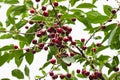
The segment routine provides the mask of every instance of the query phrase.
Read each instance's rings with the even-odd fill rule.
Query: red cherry
[[[72,46],[73,45],[76,45],[76,42],[75,41],[71,41]]]
[[[57,16],[59,19],[62,15],[63,14],[57,14]]]
[[[71,52],[70,55],[72,57],[76,54],[73,52]]]
[[[116,67],[114,69],[115,72],[119,71],[119,69],[120,68]]]
[[[32,41],[33,44],[37,44],[37,40],[35,39],[33,40]]]
[[[92,52],[95,52],[96,50],[96,48],[92,48]]]
[[[46,30],[42,30],[41,33],[43,35],[47,34],[46,33]]]
[[[29,21],[30,26],[31,25],[35,23],[33,21]]]
[[[42,10],[45,11],[46,9],[46,7],[44,6],[42,6]]]
[[[85,74],[83,75],[89,76],[90,72],[85,72]]]
[[[57,28],[57,32],[59,33],[62,33],[63,31],[63,29],[61,28]]]
[[[85,38],[83,38],[82,37],[81,42],[85,42]]]
[[[89,75],[89,78],[90,80],[94,78],[94,77],[93,73],[92,75]]]
[[[61,74],[60,75],[60,79],[64,79],[65,77],[65,75]]]
[[[37,37],[41,37],[43,35],[41,33],[37,33],[36,35]]]
[[[75,22],[76,20],[76,18],[72,18],[72,21]]]
[[[36,0],[36,2],[40,2],[40,0]]]
[[[39,43],[38,48],[41,49],[44,47],[44,43]]]
[[[46,11],[44,11],[43,14],[46,18],[47,17],[49,16],[49,13]]]
[[[18,49],[18,46],[16,45],[14,45],[14,49]]]
[[[101,46],[101,43],[97,43],[96,46],[99,47]]]
[[[24,49],[27,51],[25,52],[30,52],[30,49],[28,48]]]
[[[51,42],[50,41],[49,46],[54,46],[54,44],[55,43]]]
[[[86,50],[88,48],[86,46],[82,46],[82,50]]]
[[[50,59],[50,63],[55,64],[56,63],[56,59]]]
[[[77,69],[76,72],[79,73],[80,73],[80,69]]]
[[[66,76],[68,77],[66,78],[71,78],[71,74],[69,73],[68,72]]]
[[[50,36],[52,38],[56,37],[55,36],[55,33],[51,33]]]
[[[36,12],[35,11],[34,9],[30,9],[30,13],[32,14]]]
[[[69,34],[72,30],[72,28],[68,27],[67,26],[67,31]]]
[[[82,69],[82,73],[84,76],[87,71],[84,69]]]
[[[29,27],[30,26],[25,26],[25,29],[28,29]]]
[[[60,41],[64,40],[63,39],[62,36],[59,36],[58,39]]]
[[[64,37],[63,41],[66,42],[70,41],[69,40],[68,37]]]
[[[56,74],[52,76],[53,79],[57,79],[58,78],[58,74],[57,76]]]
[[[103,30],[107,27],[104,25],[102,25],[101,28]]]
[[[58,6],[58,2],[56,1],[53,3],[55,7]]]
[[[45,49],[43,50],[46,50],[47,52],[48,48],[47,46],[43,48]]]
[[[36,52],[36,50],[32,50],[32,53],[35,54]]]
[[[71,42],[72,40],[72,36],[69,35],[68,38]]]
[[[111,14],[116,14],[116,10],[113,9],[111,12],[113,13]]]
[[[50,71],[49,74],[51,76],[55,75],[54,74],[53,71]]]

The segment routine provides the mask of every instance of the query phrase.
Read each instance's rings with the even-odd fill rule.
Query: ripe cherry
[[[56,63],[56,59],[50,59],[50,63],[55,64]]]
[[[72,46],[73,45],[76,45],[76,42],[75,41],[71,41]]]
[[[115,72],[119,71],[119,69],[120,68],[116,67],[114,69]]]
[[[36,0],[36,2],[40,2],[40,0]]]
[[[35,11],[34,9],[30,9],[30,13],[32,14],[36,12]]]
[[[63,41],[66,42],[70,41],[69,40],[68,37],[64,37]]]
[[[69,73],[68,72],[66,76],[68,77],[66,78],[71,78],[71,74]]]
[[[107,27],[104,25],[102,25],[101,28],[103,30]]]
[[[18,49],[18,46],[16,45],[14,45],[14,49]]]
[[[51,76],[55,75],[54,74],[53,71],[50,71],[49,74]]]
[[[29,27],[30,26],[25,26],[25,29],[28,29]]]
[[[48,48],[47,46],[43,48],[45,49],[43,50],[46,50],[47,52]]]
[[[52,76],[53,79],[57,79],[58,78],[58,74],[57,76],[56,74]]]
[[[60,79],[64,79],[65,77],[65,75],[61,74],[60,75]]]
[[[70,56],[72,57],[76,54],[74,52],[70,52]]]
[[[76,18],[74,18],[70,19],[74,22],[76,21]]]
[[[53,3],[55,7],[58,6],[58,2],[56,1]]]
[[[86,50],[88,48],[86,46],[82,46],[82,50]]]
[[[33,40],[32,41],[33,44],[37,44],[37,40],[35,39]]]
[[[57,32],[59,33],[62,33],[63,31],[63,29],[61,28],[57,28]]]
[[[36,50],[32,50],[32,53],[35,54],[36,52]]]
[[[46,11],[44,11],[43,14],[46,18],[47,17],[49,16],[49,13]]]
[[[79,73],[80,73],[80,69],[77,69],[76,72]]]
[[[44,6],[42,6],[42,10],[45,11],[46,9],[46,7]]]
[[[112,14],[116,14],[116,10],[112,9],[114,10],[111,10]]]
[[[96,43],[96,46],[99,47],[101,46],[101,43]]]
[[[93,48],[91,49],[93,53],[94,52],[96,51],[96,48]]]
[[[81,42],[85,42],[85,38],[81,38]]]
[[[25,52],[30,52],[30,49],[28,48],[24,49],[27,51]]]

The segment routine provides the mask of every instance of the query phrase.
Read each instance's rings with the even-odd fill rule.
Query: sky
[[[37,75],[41,74],[39,70],[40,66],[42,66],[45,61],[46,61],[47,55],[48,53],[46,51],[42,51],[42,52],[39,53],[41,54],[35,54],[34,63],[33,61],[32,65],[29,66],[26,62],[25,59],[22,64],[19,68],[20,70],[24,71],[24,66],[27,65],[30,69],[30,76],[31,80],[34,80],[34,77]],[[6,63],[2,66],[0,68],[0,79],[3,78],[10,78],[12,80],[19,80],[11,76],[11,71],[16,68],[17,68],[17,67],[14,62],[14,60],[11,60],[9,64],[7,63]],[[84,25],[80,23],[77,20],[75,25],[72,25],[73,30],[71,34],[73,37],[73,39],[77,39],[86,38],[86,39],[91,35],[88,35],[88,33],[83,31],[84,27]],[[115,1],[116,0],[109,0],[108,2],[105,0],[98,0],[95,5],[99,8],[95,9],[97,10],[103,14],[104,14],[103,9],[102,11],[102,6],[106,4],[108,4],[115,8],[117,8],[118,7]],[[0,9],[0,21],[5,22],[6,16],[6,10],[8,9],[9,5],[5,4],[2,4],[1,2],[0,6],[1,4],[2,6]],[[16,41],[14,41],[11,39],[7,40],[0,40],[0,47],[4,45],[7,45],[12,43],[14,44],[18,44],[18,42]],[[116,51],[112,50],[112,51],[109,49],[105,50],[104,52],[101,52],[106,54],[109,53],[111,55],[116,55]],[[81,68],[82,70],[82,66],[79,65],[81,64],[75,64],[77,65],[72,65],[72,67],[70,67],[70,70],[75,70],[77,68]],[[91,2],[91,0],[83,0],[86,2]],[[95,35],[102,35],[104,34],[98,33]],[[25,80],[28,80],[27,76],[26,78],[25,76]],[[118,16],[118,19],[120,19],[120,16]],[[49,69],[50,68],[45,69],[48,71]],[[105,71],[106,74],[106,68],[104,69]],[[49,79],[50,80],[48,76],[47,80]],[[96,41],[99,42],[99,41],[100,40]],[[24,0],[19,0],[22,1]],[[92,42],[91,40],[90,43]],[[83,80],[82,78],[81,80]],[[5,24],[4,25],[5,27]],[[64,71],[63,72],[64,74]]]

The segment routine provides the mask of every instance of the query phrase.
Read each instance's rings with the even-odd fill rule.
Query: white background
[[[39,68],[43,65],[46,60],[47,57],[46,57],[48,53],[44,51],[40,52],[39,54],[35,54],[34,62],[29,66],[26,62],[25,59],[22,64],[19,68],[20,69],[23,71],[24,71],[24,66],[27,65],[29,67],[30,71],[30,76],[31,80],[34,80],[34,78],[36,75],[40,75],[41,74],[39,70]],[[16,68],[18,67],[15,64],[14,60],[11,60],[9,64],[7,63],[6,63],[1,67],[0,68],[0,79],[3,78],[10,78],[12,80],[19,80],[11,76],[11,71]],[[71,34],[72,35],[74,39],[78,39],[85,38],[87,39],[90,35],[88,35],[88,33],[83,31],[84,27],[84,25],[80,23],[77,21],[76,20],[76,25],[72,25],[73,30]],[[102,5],[103,6],[105,4],[107,4],[113,7],[113,8],[117,8],[118,6],[115,0],[109,0],[108,2],[105,0],[98,0],[95,5],[97,6],[97,7],[96,11],[97,9],[100,13],[104,14],[103,9]],[[2,5],[2,8],[0,10],[0,21],[1,21],[5,23],[6,15],[6,10],[7,10],[9,5],[4,4],[0,4]],[[4,45],[13,44],[11,43],[15,44],[18,44],[17,41],[14,41],[11,39],[7,40],[0,40],[0,47],[2,47]],[[107,50],[100,52],[102,53],[112,55],[116,55],[116,51],[115,51],[108,49]],[[70,66],[70,70],[76,70],[76,68],[82,69],[83,68],[79,65],[81,64],[75,64],[75,65],[73,64],[71,68]],[[93,0],[83,0],[86,2],[90,2]],[[102,33],[98,33],[95,35],[102,35]],[[105,73],[107,73],[106,68],[104,70]],[[24,80],[28,80],[27,76]],[[48,79],[46,80],[51,80],[48,76]],[[22,2],[24,0],[20,0],[22,4]],[[118,19],[120,19],[120,16],[118,16]],[[98,41],[100,40],[96,41],[96,42],[100,42]],[[47,72],[49,71],[48,69]],[[5,27],[5,24],[4,25]]]

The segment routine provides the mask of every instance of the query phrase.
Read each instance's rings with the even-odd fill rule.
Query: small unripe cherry
[[[85,38],[81,38],[81,42],[85,42]]]
[[[61,74],[60,75],[60,79],[64,79],[65,77],[65,75]]]
[[[70,56],[72,57],[76,54],[74,52],[70,52]]]
[[[50,71],[49,74],[51,76],[55,75],[54,74],[53,71]]]
[[[88,48],[86,46],[82,46],[82,50],[86,50]]]
[[[34,9],[30,9],[30,13],[32,14],[36,12],[35,11]]]
[[[114,10],[111,10],[112,14],[116,14],[116,10],[112,9]]]
[[[46,11],[44,11],[43,14],[46,18],[47,17],[49,16],[49,13]]]
[[[33,40],[32,41],[33,44],[37,44],[37,40],[35,39]]]
[[[56,1],[53,3],[55,7],[58,6],[58,2]]]
[[[70,19],[74,22],[76,21],[76,18],[74,18]]]
[[[46,7],[44,6],[42,6],[42,10],[45,11],[46,9]]]
[[[96,48],[93,48],[91,49],[93,53],[94,52],[96,51]]]
[[[76,72],[79,73],[80,73],[80,69],[77,69]]]
[[[71,74],[69,73],[68,72],[66,76],[68,77],[66,78],[71,78]]]
[[[14,49],[18,49],[18,46],[16,45],[14,45]]]
[[[50,63],[55,64],[56,63],[56,59],[50,59]]]

